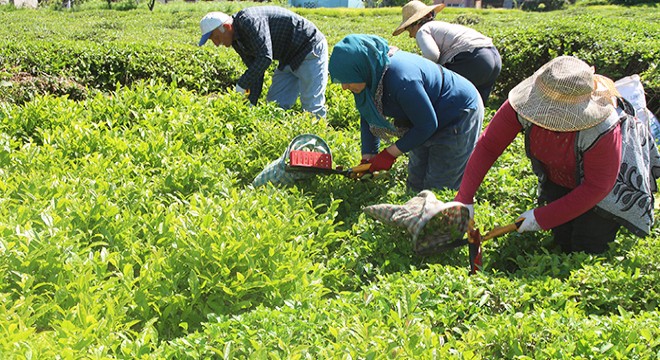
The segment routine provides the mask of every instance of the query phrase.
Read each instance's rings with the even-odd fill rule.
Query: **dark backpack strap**
[[[625,113],[634,117],[636,117],[636,111],[633,105],[629,101],[622,97],[617,97],[617,106],[622,109],[623,109]]]

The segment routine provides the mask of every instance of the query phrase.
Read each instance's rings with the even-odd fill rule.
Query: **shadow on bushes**
[[[36,97],[50,94],[54,96],[66,96],[70,99],[76,101],[82,101],[89,97],[91,92],[90,90],[73,79],[61,76],[54,76],[46,74],[35,75],[24,72],[19,72],[9,76],[5,79],[0,79],[0,101],[21,105],[32,100]]]

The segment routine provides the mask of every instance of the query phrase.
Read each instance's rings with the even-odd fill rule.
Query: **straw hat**
[[[592,127],[604,121],[614,110],[612,96],[619,96],[611,79],[593,73],[595,69],[578,58],[569,56],[560,56],[547,63],[540,68],[530,77],[524,80],[509,92],[509,102],[518,114],[527,120],[543,128],[560,132],[578,131]]]
[[[403,19],[401,23],[395,30],[392,34],[394,36],[398,35],[404,31],[407,27],[414,23],[433,11],[438,12],[442,10],[445,6],[445,4],[431,5],[428,6],[422,2],[417,0],[413,0],[404,5],[402,9]]]

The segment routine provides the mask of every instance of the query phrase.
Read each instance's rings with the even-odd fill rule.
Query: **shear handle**
[[[349,171],[356,173],[366,172],[369,171],[371,164],[369,163],[364,163],[366,164],[361,164],[356,166],[350,169],[352,170]]]
[[[517,230],[525,219],[520,217],[516,222],[508,225],[497,227],[493,229],[487,233],[482,237],[482,241],[488,240]]]
[[[346,176],[347,176],[351,178],[360,178],[369,171],[369,169],[371,165],[370,163],[364,163],[366,164],[361,164],[350,169],[346,172]]]

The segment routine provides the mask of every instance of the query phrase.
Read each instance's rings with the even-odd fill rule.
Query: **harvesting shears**
[[[340,174],[352,179],[358,180],[373,179],[379,178],[387,174],[387,171],[381,171],[371,172],[370,169],[371,163],[364,163],[351,168],[344,170],[341,166],[335,167],[334,173]]]
[[[470,274],[474,274],[482,269],[482,242],[494,238],[498,237],[517,230],[523,222],[525,218],[520,218],[515,222],[505,226],[496,227],[488,232],[483,236],[481,236],[480,231],[475,227],[474,220],[470,219],[468,226],[467,239],[469,251],[470,269]]]
[[[331,154],[310,151],[298,150],[292,150],[289,154],[289,159],[286,167],[286,171],[302,172],[320,174],[338,174],[354,180],[376,179],[381,177],[387,173],[386,171],[374,172],[369,171],[371,164],[365,163],[345,170],[342,166],[332,167],[332,158]]]

